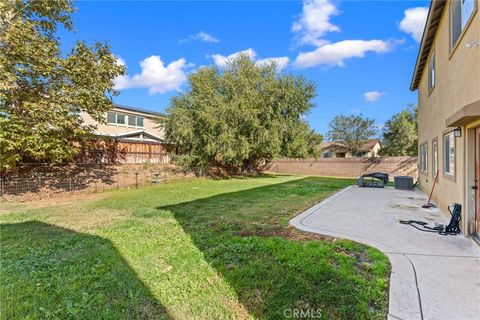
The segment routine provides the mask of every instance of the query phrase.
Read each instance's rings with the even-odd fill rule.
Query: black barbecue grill
[[[369,187],[384,188],[384,186],[388,184],[389,180],[389,176],[387,173],[375,172],[374,173],[370,173],[362,175],[358,180],[357,182],[358,186],[363,187]]]

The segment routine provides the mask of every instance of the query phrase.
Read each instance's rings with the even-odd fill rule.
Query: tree
[[[337,115],[329,124],[329,129],[328,136],[331,141],[340,142],[344,144],[347,150],[353,154],[356,154],[361,151],[361,148],[366,141],[372,138],[377,133],[374,124],[376,120],[369,118],[364,118],[361,113],[360,115],[353,115],[349,116],[343,115]]]
[[[321,148],[321,143],[322,143],[324,139],[323,135],[320,134],[311,129],[307,136],[308,148],[308,155],[316,159],[320,157],[322,151]]]
[[[417,108],[410,106],[410,107],[392,116],[392,118],[385,122],[385,125],[382,131],[383,139],[383,147],[380,151],[382,155],[391,156],[416,156],[417,154],[418,131],[417,120]]]
[[[69,54],[63,55],[60,49],[60,41],[56,35],[57,27],[62,26],[67,30],[71,31],[73,27],[70,14],[75,11],[72,2],[68,0],[57,1],[0,1],[0,170],[10,169],[23,159],[30,159],[57,162],[72,158],[81,144],[93,131],[94,127],[86,125],[79,116],[80,112],[88,113],[95,121],[104,122],[104,112],[112,108],[111,96],[118,94],[113,88],[115,77],[124,74],[124,67],[118,64],[108,45],[96,42],[92,47],[83,42],[77,42]]]
[[[226,69],[221,70],[214,66],[202,68],[190,75],[188,80],[189,88],[184,92],[173,98],[167,111],[166,130],[166,140],[174,146],[178,153],[177,160],[181,165],[208,170],[213,167],[224,171],[229,174],[255,173],[275,157],[305,157],[310,155],[315,148],[311,146],[321,140],[319,135],[312,131],[302,118],[312,107],[311,99],[315,96],[315,86],[302,77],[278,73],[275,63],[257,65],[244,54],[228,62]]]

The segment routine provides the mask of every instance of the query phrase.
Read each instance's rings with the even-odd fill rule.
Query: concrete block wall
[[[365,173],[376,172],[385,172],[389,174],[391,179],[395,176],[412,176],[416,180],[418,176],[417,157],[378,157],[376,158],[335,158],[307,159],[283,159],[275,160],[269,167],[267,171],[274,173],[294,174],[337,177],[356,178]]]

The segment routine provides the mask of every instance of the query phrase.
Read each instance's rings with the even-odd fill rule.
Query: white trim
[[[142,116],[146,118],[155,119],[160,117],[153,114],[146,113],[137,111],[133,111],[128,109],[118,108],[120,107],[115,107],[108,111],[112,111],[127,114],[127,115],[130,114],[140,116]]]
[[[133,131],[115,134],[102,133],[98,132],[95,133],[96,135],[112,137],[123,138],[127,138],[132,135],[140,135],[140,134],[144,135],[149,136],[163,142],[164,141],[166,141],[164,139],[157,135],[144,130],[135,130],[137,131]],[[142,140],[138,139],[136,139],[140,141]]]
[[[456,177],[457,165],[457,147],[453,130],[448,132],[443,135],[443,173],[448,176],[452,177]],[[446,146],[447,138],[449,143],[449,148],[447,151]],[[451,157],[450,151],[452,150],[453,149],[453,160]],[[452,166],[453,164],[453,171],[450,171]],[[447,169],[447,159],[448,161],[448,165],[449,167]],[[453,148],[450,144],[451,143],[453,143]]]

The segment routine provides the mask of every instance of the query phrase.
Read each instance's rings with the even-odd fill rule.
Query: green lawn
[[[123,190],[73,198],[56,204],[0,204],[1,242],[1,268],[0,273],[1,319],[10,319],[281,319],[292,314],[294,309],[322,315],[322,319],[386,319],[390,268],[388,259],[375,249],[349,241],[325,239],[296,231],[288,226],[288,219],[354,181],[330,178],[283,176],[267,176],[255,178],[220,180],[195,179],[132,190]]]

